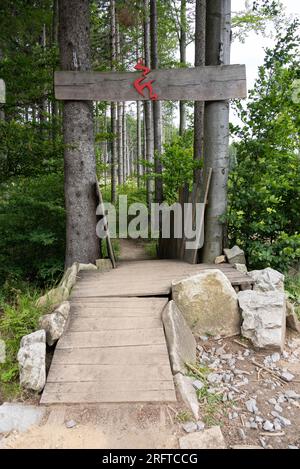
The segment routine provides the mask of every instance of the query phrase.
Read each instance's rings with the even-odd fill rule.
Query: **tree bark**
[[[126,180],[127,174],[126,168],[127,154],[127,141],[126,137],[127,133],[126,110],[126,104],[124,101],[122,104],[122,146],[123,150],[122,159],[122,169],[123,181],[125,184]]]
[[[136,102],[137,108],[137,130],[136,128],[137,136],[137,144],[136,148],[137,158],[136,164],[137,180],[137,186],[140,187],[140,179],[141,175],[140,160],[142,156],[142,143],[141,122],[141,103],[142,102],[138,101]]]
[[[187,0],[181,0],[180,23],[180,62],[182,66],[185,66],[187,61],[186,56],[187,30],[187,20],[186,16],[187,14]],[[179,133],[182,137],[186,129],[186,105],[185,101],[179,101],[180,115],[180,120]]]
[[[112,136],[111,153],[111,202],[114,203],[116,202],[116,194],[117,172],[117,140],[116,142],[117,134],[117,105],[115,102],[111,102],[111,132]],[[110,32],[111,36],[111,69],[115,70],[117,54],[116,47],[116,19],[115,0],[110,0],[110,10],[111,28]]]
[[[204,136],[205,174],[211,166],[213,172],[206,215],[205,232],[205,242],[203,252],[203,261],[208,263],[214,261],[215,257],[221,254],[223,250],[224,223],[219,219],[225,214],[227,206],[227,186],[229,166],[229,101],[222,101],[220,102],[207,102],[205,109]],[[207,5],[207,24],[206,47],[206,65],[225,65],[230,64],[231,30],[231,0],[210,0]]]
[[[162,165],[160,156],[162,152],[162,133],[161,110],[161,101],[153,101],[152,104],[153,121],[155,162],[155,171],[156,175],[155,182],[155,198],[156,202],[161,203],[163,200],[163,186],[161,174],[162,174]],[[150,26],[151,48],[151,67],[153,70],[158,69],[159,65],[158,50],[158,25],[157,4],[157,0],[150,0]]]
[[[146,158],[149,165],[153,163],[154,151],[153,128],[153,123],[151,109],[151,102],[148,100],[144,102],[145,123],[146,151]],[[149,9],[149,0],[144,0],[144,43],[145,65],[150,68],[150,32]],[[147,167],[147,199],[148,207],[150,207],[153,200],[154,186],[154,182],[150,175],[152,171]]]
[[[196,11],[195,18],[196,16],[195,35],[195,67],[205,65],[205,49],[206,27],[206,0],[196,0]],[[204,102],[196,101],[194,105],[194,159],[200,162],[203,158],[203,143],[204,121]],[[199,185],[203,185],[201,180],[202,172],[200,168],[194,170],[194,182]]]
[[[97,205],[95,188],[96,178],[96,170],[94,146],[92,103],[87,101],[69,101],[64,103],[63,118],[63,125],[65,149],[64,162],[65,187],[66,227],[66,251],[65,266],[68,267],[75,262],[94,263],[100,253],[100,243],[96,233],[96,209]],[[90,70],[90,56],[89,35],[90,29],[89,0],[60,0],[59,5],[59,13],[60,21],[59,32],[60,60],[62,70],[85,71]]]

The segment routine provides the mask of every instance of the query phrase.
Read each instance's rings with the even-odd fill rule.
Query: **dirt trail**
[[[178,437],[183,434],[179,424],[174,423],[174,412],[169,409],[167,405],[125,405],[79,406],[52,406],[48,408],[43,424],[39,426],[31,427],[26,433],[13,433],[2,439],[0,444],[3,448],[56,449],[78,448],[83,449],[110,449],[155,448],[159,449],[168,448],[178,448]],[[67,428],[66,424],[72,420],[77,424],[72,428]]]
[[[141,240],[125,239],[120,239],[120,250],[121,250],[119,258],[120,261],[128,261],[145,260],[149,260],[154,259],[145,251],[145,241]]]

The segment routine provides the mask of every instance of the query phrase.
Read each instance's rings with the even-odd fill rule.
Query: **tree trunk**
[[[117,140],[116,142],[117,134],[117,106],[115,102],[111,102],[111,132],[112,136],[111,153],[111,202],[114,203],[116,202],[116,194],[117,172]],[[110,7],[111,29],[111,69],[115,70],[117,54],[116,53],[116,21],[115,0],[110,0]]]
[[[206,215],[205,232],[205,242],[203,252],[203,261],[207,263],[214,261],[215,257],[221,254],[223,250],[224,223],[219,219],[225,214],[227,206],[227,187],[229,164],[229,101],[223,101],[221,102],[207,102],[205,109],[204,136],[205,174],[211,166],[213,172]],[[210,0],[207,5],[206,65],[225,65],[230,64],[231,26],[231,0]]]
[[[205,66],[205,49],[206,27],[206,0],[196,0],[196,13],[195,42],[195,66]],[[203,143],[204,121],[204,102],[196,101],[194,105],[194,159],[200,162],[203,158]],[[202,173],[201,169],[194,169],[194,182],[201,186],[202,184],[201,177]]]
[[[53,6],[52,29],[52,46],[53,48],[57,46],[58,44],[58,0],[53,0]],[[59,118],[58,108],[59,104],[55,97],[52,101],[51,115],[52,121],[52,138],[54,144],[57,136],[58,124],[58,116]],[[53,74],[55,70],[53,68]],[[53,94],[54,96],[54,91]]]
[[[127,175],[126,172],[126,160],[127,156],[126,145],[126,134],[127,130],[126,115],[126,104],[124,101],[122,104],[122,146],[123,150],[122,161],[122,169],[123,181],[125,184]]]
[[[154,148],[153,133],[153,122],[151,112],[151,102],[148,100],[144,102],[145,123],[146,133],[145,131],[146,141],[146,157],[148,165],[153,163]],[[149,0],[144,0],[144,45],[145,61],[145,65],[150,68],[150,32],[149,9]],[[147,199],[148,207],[150,207],[153,200],[154,187],[154,183],[153,178],[150,177],[151,172],[150,168],[147,168]]]
[[[180,23],[180,62],[182,66],[186,66],[186,55],[187,21],[186,15],[187,13],[187,0],[181,0]],[[186,104],[184,101],[180,101],[179,105],[180,109],[180,120],[179,133],[182,137],[186,129]]]
[[[118,130],[118,183],[120,186],[123,182],[123,150],[124,152],[123,145],[123,118],[122,109],[123,107],[121,102],[118,102],[117,105]]]
[[[140,167],[140,160],[142,156],[142,143],[141,122],[141,102],[137,100],[137,144],[136,148],[137,158],[136,164],[137,178],[137,186],[140,187],[140,178],[141,174]]]
[[[94,149],[93,120],[92,103],[87,101],[65,101],[63,115],[63,125],[65,149],[64,159],[66,223],[66,255],[65,264],[67,268],[75,262],[94,263],[100,253],[100,243],[96,233],[96,209],[97,205],[95,188],[96,178],[96,169]],[[89,0],[60,0],[59,5],[59,15],[60,19],[59,34],[60,55],[61,69],[67,71],[90,71],[90,58],[89,35],[90,29]]]
[[[155,171],[156,175],[162,175],[162,165],[160,156],[162,152],[162,133],[161,110],[161,101],[152,101],[153,122],[154,140],[155,164]],[[150,0],[150,25],[151,47],[151,67],[153,70],[158,69],[159,64],[158,53],[158,27],[157,4],[157,0]],[[155,180],[155,201],[161,203],[163,200],[163,191],[162,176],[156,177]]]

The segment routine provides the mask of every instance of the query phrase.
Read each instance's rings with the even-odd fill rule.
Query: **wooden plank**
[[[75,381],[65,382],[48,382],[46,386],[49,393],[55,393],[59,392],[68,393],[66,392],[75,393],[87,393],[91,392],[92,386],[99,392],[98,390],[108,391],[111,390],[116,389],[116,387],[120,387],[120,380],[112,381],[105,381],[107,380],[99,382],[98,381],[86,382],[79,382]],[[143,391],[148,389],[152,391],[163,390],[170,390],[174,388],[173,379],[169,380],[156,380],[152,381],[148,380],[143,381],[141,380],[130,380],[132,381],[126,380],[122,380],[122,389],[126,391],[135,390],[139,391]]]
[[[5,83],[3,79],[0,79],[0,103],[3,103],[3,105],[6,101],[6,90]]]
[[[113,247],[111,241],[110,235],[107,218],[105,214],[105,210],[102,195],[99,184],[98,179],[95,185],[96,187],[96,193],[99,204],[101,208],[101,212],[104,219],[104,225],[106,233],[107,237],[106,235],[107,250],[110,260],[111,260],[113,269],[117,268],[116,267],[116,261],[114,252]]]
[[[101,403],[152,402],[176,402],[176,397],[174,389],[166,390],[143,390],[139,391],[134,389],[128,391],[118,388],[119,383],[116,383],[116,387],[106,391],[102,391],[102,386],[95,390],[95,386],[92,382],[89,392],[85,392],[81,393],[77,392],[58,392],[52,393],[47,391],[47,386],[41,398],[41,404],[61,404],[59,403],[72,404],[83,403],[88,404]]]
[[[76,307],[72,306],[71,313],[71,317],[84,318],[138,318],[161,318],[161,311],[154,310],[148,311],[143,311],[139,309],[134,309],[130,310],[126,309],[123,310],[119,308],[108,308],[104,310],[96,306],[87,308],[88,307]]]
[[[136,381],[140,380],[145,381],[151,381],[172,380],[172,375],[170,365],[159,364],[157,365],[126,365],[121,367],[113,365],[64,365],[60,364],[51,366],[47,380],[49,382],[93,382],[97,381],[101,382],[108,381],[119,381],[121,389],[122,380],[132,381]]]
[[[145,345],[165,344],[165,336],[162,327],[157,329],[151,329],[145,330],[143,329],[131,331],[116,331],[94,332],[79,332],[65,333],[58,342],[57,349],[68,348],[88,348],[116,346]]]
[[[147,77],[147,81],[154,80],[153,89],[158,95],[158,99],[176,101],[183,100],[216,101],[247,97],[246,70],[245,65],[228,65],[224,66],[216,66],[162,70],[154,70]],[[139,72],[81,72],[71,71],[65,72],[55,72],[55,99],[64,100],[126,101],[149,100],[148,94],[145,98],[138,94],[133,85],[134,81],[141,76]]]
[[[138,346],[118,347],[91,348],[69,349],[57,349],[52,360],[52,364],[94,365],[92,364],[101,365],[117,365],[121,366],[129,364],[134,365],[138,364],[140,365],[168,363],[168,356],[166,344],[159,345]]]
[[[161,327],[161,318],[155,318],[147,317],[113,318],[112,317],[106,318],[98,317],[96,322],[95,317],[91,318],[87,318],[75,317],[71,315],[68,326],[68,332],[74,332],[102,331],[123,330],[148,329]]]

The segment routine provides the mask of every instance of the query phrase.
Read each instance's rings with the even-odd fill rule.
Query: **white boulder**
[[[249,272],[249,274],[255,282],[254,289],[256,291],[266,292],[273,291],[277,291],[284,292],[284,280],[285,278],[283,274],[273,269],[268,267],[268,268],[261,270],[256,270]]]
[[[254,346],[258,348],[266,348],[283,350],[285,341],[286,323],[286,299],[285,294],[278,291],[268,292],[261,292],[249,290],[239,292],[238,297],[243,319],[242,328],[242,332],[243,336],[251,340]]]
[[[224,274],[219,269],[212,269],[210,270],[205,270],[196,275],[172,283],[172,289],[173,299],[193,332],[202,335],[206,334],[215,335],[222,335],[226,336],[239,334],[241,319],[238,306],[237,295],[230,282]]]
[[[64,331],[65,324],[69,314],[70,308],[70,304],[67,300],[66,302],[64,302],[56,309],[51,314],[47,314],[41,317],[39,323],[40,328],[45,330],[46,334],[46,340],[48,345],[51,346],[60,338]]]
[[[20,383],[24,388],[39,392],[43,390],[46,380],[46,367],[45,363],[46,353],[46,335],[44,330],[39,330],[22,338],[20,348],[17,357],[19,363],[20,379]]]

